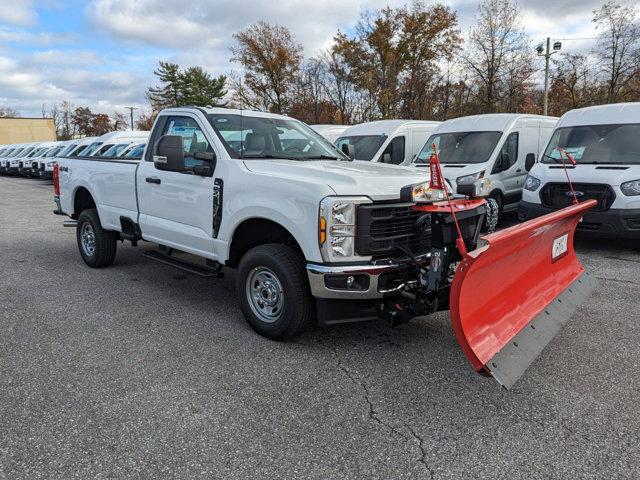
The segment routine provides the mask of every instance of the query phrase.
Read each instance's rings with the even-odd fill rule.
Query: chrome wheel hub
[[[81,230],[81,245],[85,255],[90,256],[94,256],[96,246],[95,235],[92,225],[88,223],[84,223]]]
[[[281,283],[277,276],[269,269],[265,267],[256,267],[251,272],[247,279],[246,288],[246,294],[248,302],[254,314],[266,323],[272,323],[278,320],[282,314],[284,303],[284,296]]]

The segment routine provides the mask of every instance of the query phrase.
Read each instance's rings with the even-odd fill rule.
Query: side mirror
[[[391,154],[387,153],[384,153],[382,156],[382,162],[388,164],[392,163],[392,159]]]
[[[525,169],[528,173],[534,165],[535,163],[536,157],[535,159],[535,154],[531,153],[526,154],[525,165]]]
[[[355,148],[349,143],[345,143],[341,145],[341,151],[346,155],[352,160],[355,158]]]
[[[184,171],[184,153],[182,137],[175,135],[163,135],[157,142],[154,149],[153,161],[156,168],[160,170],[179,172]]]

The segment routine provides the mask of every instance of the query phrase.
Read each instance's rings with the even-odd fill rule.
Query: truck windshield
[[[503,133],[495,130],[486,132],[454,132],[435,134],[429,138],[416,158],[414,163],[428,163],[433,150],[432,145],[435,144],[439,159],[441,163],[465,164],[482,163],[486,162],[490,157]]]
[[[58,154],[64,147],[65,146],[57,146],[59,147],[55,147],[48,151],[44,156],[44,158],[49,158],[54,156]]]
[[[382,134],[380,135],[342,136],[336,142],[337,149],[341,150],[343,145],[348,144],[352,145],[354,149],[354,158],[358,160],[371,161],[376,153],[384,143],[389,136]]]
[[[77,156],[89,156],[93,154],[102,144],[102,142],[93,142],[80,151],[80,152],[76,153]]]
[[[599,125],[558,128],[554,133],[541,160],[542,163],[561,163],[561,155],[558,148],[563,149],[573,157],[577,163],[584,164],[640,164],[640,124],[614,124],[612,125]]]
[[[339,152],[325,139],[301,122],[291,119],[284,119],[233,114],[209,114],[208,118],[216,133],[232,158],[253,159],[270,159],[274,158],[298,160],[349,160]]]

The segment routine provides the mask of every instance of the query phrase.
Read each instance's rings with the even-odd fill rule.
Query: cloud
[[[32,0],[0,0],[0,22],[14,25],[25,26],[34,26],[37,22],[37,15]]]
[[[23,45],[27,44],[31,45],[46,46],[54,44],[62,44],[71,42],[78,37],[71,33],[54,33],[42,31],[40,32],[32,32],[19,28],[0,27],[0,42],[5,43],[11,43]]]
[[[95,66],[103,64],[102,58],[97,52],[89,50],[53,50],[39,51],[34,52],[31,58],[32,61],[38,64],[64,66],[69,67],[78,65],[87,66]]]

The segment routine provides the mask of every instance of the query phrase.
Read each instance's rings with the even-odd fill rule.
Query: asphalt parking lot
[[[474,375],[457,345],[446,312],[393,329],[382,322],[318,329],[292,342],[276,343],[252,333],[236,305],[233,272],[223,279],[205,280],[142,258],[140,247],[120,246],[115,266],[98,271],[85,267],[77,251],[74,229],[62,228],[62,218],[53,215],[52,183],[12,177],[0,177],[0,478],[311,478],[315,479],[492,478],[639,478],[640,466],[640,253],[617,242],[581,240],[576,245],[586,268],[601,280],[598,289],[510,392],[503,391],[493,380]]]

